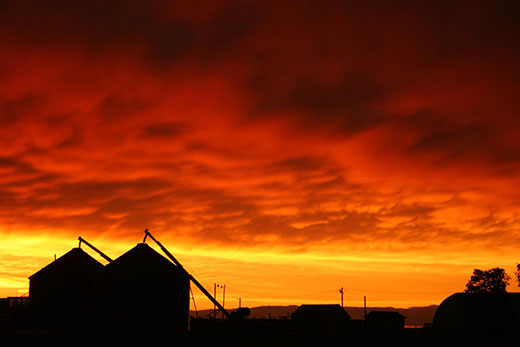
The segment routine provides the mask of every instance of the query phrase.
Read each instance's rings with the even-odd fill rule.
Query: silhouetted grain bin
[[[407,318],[398,312],[394,311],[372,311],[366,315],[365,320],[363,324],[363,328],[373,331],[384,332],[398,332],[404,330],[405,320]]]
[[[96,289],[100,275],[103,269],[103,265],[79,248],[75,248],[29,277],[29,288],[30,308],[38,321],[52,325],[71,327],[92,323],[93,307]]]
[[[189,279],[187,274],[146,244],[141,243],[107,265],[103,275],[103,283],[102,320],[105,326],[112,329],[134,332],[144,332],[148,333],[187,330],[189,315]]]
[[[446,332],[466,332],[493,333],[499,331],[503,331],[507,332],[520,330],[520,293],[455,293],[444,300],[438,308],[434,317],[433,328],[439,331]]]
[[[302,305],[292,313],[291,317],[294,322],[296,327],[300,329],[326,331],[334,331],[346,329],[351,316],[338,304],[335,305]]]

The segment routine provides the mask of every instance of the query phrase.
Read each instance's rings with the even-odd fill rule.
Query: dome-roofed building
[[[481,333],[501,331],[518,331],[520,328],[520,293],[455,293],[444,300],[437,309],[434,319],[433,328],[439,331],[446,332],[477,332]]]

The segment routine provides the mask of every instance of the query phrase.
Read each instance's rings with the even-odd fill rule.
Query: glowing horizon
[[[405,308],[415,306],[437,305],[451,293],[463,291],[465,282],[454,282],[458,279],[469,279],[469,275],[477,262],[478,257],[466,259],[456,256],[448,257],[416,256],[411,260],[405,261],[411,255],[380,254],[368,257],[361,252],[353,255],[315,254],[311,253],[283,254],[262,250],[229,250],[222,252],[207,246],[170,246],[173,240],[161,241],[178,258],[186,269],[202,283],[209,292],[213,294],[213,283],[226,284],[226,308],[237,307],[237,299],[241,298],[244,306],[293,305],[316,303],[339,303],[338,288],[343,287],[345,291],[345,306],[362,306],[363,296],[367,295],[370,306],[389,306]],[[19,296],[28,292],[28,277],[53,261],[54,254],[59,257],[77,245],[76,237],[69,239],[52,237],[48,239],[2,239],[2,254],[31,260],[30,264],[24,264],[20,268],[26,271],[25,275],[19,276],[10,283],[2,281],[0,296]],[[100,238],[86,239],[114,259],[131,249],[145,235],[141,233],[135,233],[135,242],[128,240],[116,242]],[[212,309],[212,303],[192,284],[197,309]],[[499,260],[494,256],[484,262],[498,264],[512,274],[515,268],[509,264],[506,257]],[[108,263],[84,244],[84,250],[103,264]],[[298,280],[303,277],[313,285],[303,288]],[[43,243],[59,245],[53,249],[40,250]],[[148,244],[162,255],[161,250],[148,239]],[[218,289],[217,300],[222,301],[222,289]],[[508,291],[515,291],[516,285],[512,281]],[[350,269],[347,273],[342,272],[343,268]],[[450,274],[442,273],[449,268]]]

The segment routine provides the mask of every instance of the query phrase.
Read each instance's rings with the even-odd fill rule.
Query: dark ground
[[[348,330],[340,332],[328,332],[304,331],[292,329],[289,321],[270,320],[248,320],[233,325],[225,324],[209,325],[196,327],[189,332],[158,335],[145,331],[112,334],[89,331],[75,331],[61,332],[28,327],[1,327],[0,332],[0,346],[150,346],[231,346],[321,346],[359,346],[363,347],[380,346],[400,346],[404,347],[413,346],[470,346],[511,347],[520,345],[516,336],[501,333],[489,334],[476,333],[461,335],[453,335],[440,334],[431,329],[408,329],[395,333],[381,333],[358,330]]]
[[[371,306],[367,307],[367,312],[374,311],[395,311],[400,313],[406,317],[405,325],[412,326],[416,326],[420,327],[427,323],[432,323],[434,318],[435,313],[438,307],[437,305],[430,305],[432,306],[414,307],[405,308],[383,307]],[[293,305],[291,306],[267,306],[251,307],[250,318],[262,319],[266,319],[270,316],[275,319],[283,317],[288,318],[299,306]],[[345,309],[352,319],[362,319],[364,315],[364,311],[363,307],[357,307],[347,306]],[[199,317],[211,316],[214,310],[199,310],[198,312]],[[191,316],[196,317],[196,312],[192,311]],[[219,312],[218,317],[222,316]]]

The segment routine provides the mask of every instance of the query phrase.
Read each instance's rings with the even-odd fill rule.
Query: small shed
[[[292,314],[291,317],[297,328],[308,330],[331,331],[343,330],[347,328],[351,316],[339,305],[335,304],[331,305],[302,305],[295,310]]]
[[[398,332],[403,330],[405,325],[405,321],[406,317],[400,313],[396,311],[371,311],[366,315],[363,327],[368,330],[374,331],[385,332]]]
[[[520,293],[455,293],[444,300],[437,309],[434,317],[433,326],[437,331],[448,332],[466,332],[493,333],[499,331],[509,332],[520,331]]]
[[[59,327],[71,327],[91,323],[93,318],[93,310],[96,298],[95,297],[100,276],[104,266],[78,247],[73,249],[29,277],[29,306],[38,321]]]
[[[139,243],[137,246],[122,255],[106,266],[103,275],[102,307],[101,308],[103,325],[108,328],[130,332],[162,333],[166,332],[187,330],[189,322],[189,278],[186,272],[178,267],[144,243]]]

